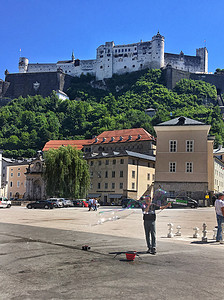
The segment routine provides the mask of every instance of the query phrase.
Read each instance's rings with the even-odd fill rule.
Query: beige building
[[[15,165],[8,165],[6,166],[7,170],[6,171],[7,177],[6,182],[7,182],[5,190],[5,193],[8,199],[12,198],[17,199],[23,199],[24,195],[26,191],[26,175],[25,177],[26,168],[28,167],[28,163],[26,162],[24,163],[19,163]]]
[[[154,183],[155,163],[155,157],[125,150],[126,151],[116,152],[92,154],[86,155],[89,164],[90,170],[91,184],[88,196],[98,198],[103,203],[114,203],[119,204],[122,198],[131,198],[138,200],[143,194],[151,192],[153,181]]]
[[[154,127],[157,134],[156,166],[155,181],[155,189],[160,187],[175,196],[180,195],[187,195],[197,200],[204,199],[206,194],[212,194],[214,190],[214,173],[213,150],[214,137],[209,137],[208,134],[211,126],[185,117],[179,117],[163,123],[161,123]]]
[[[131,129],[126,129],[109,131],[105,131],[91,140],[73,140],[67,141],[63,140],[59,141],[49,141],[42,150],[44,151],[62,146],[70,145],[84,152],[84,158],[89,162],[91,182],[89,194],[86,196],[98,198],[103,203],[119,203],[122,198],[128,198],[139,199],[145,193],[151,193],[154,181],[155,171],[155,162],[156,142],[154,137],[142,128],[135,128]]]

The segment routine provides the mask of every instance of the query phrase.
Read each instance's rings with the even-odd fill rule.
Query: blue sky
[[[0,78],[4,80],[4,72],[6,68],[11,73],[18,72],[18,62],[21,48],[21,56],[25,56],[33,63],[53,63],[59,60],[70,59],[73,48],[75,57],[81,59],[94,59],[96,55],[96,48],[107,41],[113,41],[117,44],[124,44],[150,40],[158,31],[165,36],[165,52],[178,53],[182,50],[186,55],[195,55],[197,48],[206,46],[209,54],[209,72],[214,72],[216,68],[224,68],[224,59],[223,52],[224,46],[223,31],[224,19],[223,15],[224,7],[224,1],[220,0],[213,1],[209,0],[153,0],[74,0],[0,0]]]

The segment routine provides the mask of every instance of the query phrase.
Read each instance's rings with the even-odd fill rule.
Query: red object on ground
[[[134,261],[136,254],[136,252],[134,251],[132,252],[127,252],[126,255],[126,259],[129,261]]]

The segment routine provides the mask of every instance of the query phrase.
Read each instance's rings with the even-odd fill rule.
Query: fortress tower
[[[29,61],[28,59],[24,57],[20,57],[19,62],[19,73],[26,73],[28,70]]]
[[[152,41],[152,57],[151,68],[155,68],[158,69],[164,66],[164,38],[161,34],[160,36],[159,30],[157,34],[158,35],[153,36]]]
[[[201,72],[206,73],[208,73],[208,52],[206,47],[202,48],[196,49],[196,56],[199,56],[201,59]]]

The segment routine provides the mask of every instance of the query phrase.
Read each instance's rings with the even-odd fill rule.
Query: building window
[[[147,190],[151,189],[150,188],[150,184],[147,184]]]
[[[105,183],[105,189],[108,189],[108,183]]]
[[[155,174],[152,175],[152,179],[154,182],[155,178]]]
[[[94,162],[92,161],[91,160],[90,165],[93,166]]]
[[[132,189],[135,189],[135,183],[132,183]]]
[[[12,197],[12,192],[10,192],[10,197]]]
[[[193,163],[191,162],[186,162],[186,172],[188,173],[192,173],[193,171]]]
[[[19,171],[17,176],[20,177],[20,173]]]
[[[124,164],[124,159],[120,159],[120,164]]]
[[[148,161],[148,167],[152,166],[151,165]]]
[[[98,183],[98,189],[102,188],[101,187],[101,183]]]
[[[99,172],[97,174],[99,179],[100,177],[101,179],[101,172]]]
[[[186,152],[194,152],[194,141],[192,140],[187,140],[186,143]]]
[[[17,187],[21,186],[20,185],[20,181],[17,181]]]
[[[121,182],[120,185],[120,189],[123,189],[123,182]]]
[[[170,140],[169,143],[169,152],[177,152],[177,141],[175,140]]]
[[[150,173],[148,173],[147,176],[147,180],[150,180]]]
[[[123,171],[120,171],[120,177],[123,177]]]
[[[94,184],[90,183],[90,189],[93,189],[93,185]]]
[[[105,171],[105,178],[108,178],[108,171]]]
[[[106,160],[106,165],[109,165],[109,160]]]
[[[132,178],[135,178],[135,171],[132,171]]]
[[[13,182],[10,182],[10,187],[13,187]]]
[[[112,171],[112,178],[116,177],[115,176],[115,171]]]
[[[113,159],[113,164],[116,164],[116,159]]]
[[[175,173],[176,171],[176,162],[169,162],[169,172]]]
[[[134,166],[135,164],[135,160],[133,158],[132,163]]]
[[[115,183],[112,183],[112,189],[115,189]]]
[[[103,163],[99,160],[98,163],[99,166]]]

